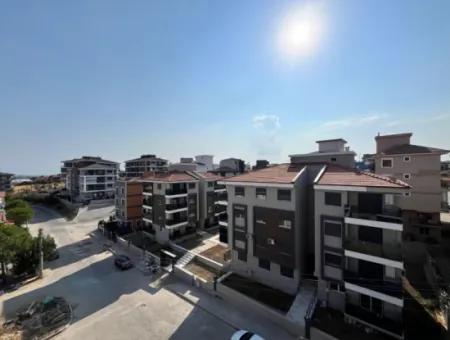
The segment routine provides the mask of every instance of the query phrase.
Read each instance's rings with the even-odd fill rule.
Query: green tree
[[[7,198],[6,202],[5,209],[8,210],[15,208],[22,207],[27,207],[29,206],[27,202],[21,199],[15,198]]]
[[[27,205],[28,206],[20,207],[20,206],[12,208],[6,210],[7,215],[7,219],[11,221],[15,224],[19,226],[21,226],[25,223],[29,221],[33,216],[33,210]]]
[[[32,238],[28,230],[14,225],[8,225],[0,224],[0,264],[3,276],[5,277],[7,273],[7,268],[8,264],[16,264],[17,258],[21,253],[25,257],[32,256],[32,251],[33,245]]]

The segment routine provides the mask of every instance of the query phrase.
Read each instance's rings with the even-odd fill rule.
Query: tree
[[[16,265],[18,257],[27,258],[32,258],[33,240],[28,230],[14,225],[8,225],[0,224],[0,263],[3,277],[5,277],[7,273],[7,268],[8,264],[13,264],[14,268],[16,272]]]
[[[29,206],[28,203],[21,199],[16,198],[10,199],[7,198],[5,208],[7,210],[20,207],[27,207]]]
[[[16,207],[9,209],[8,208],[6,212],[7,214],[7,219],[11,221],[16,225],[21,226],[25,223],[29,221],[33,216],[33,211],[28,205],[24,207]]]

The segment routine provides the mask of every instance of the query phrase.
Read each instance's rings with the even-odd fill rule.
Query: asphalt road
[[[46,264],[44,279],[25,286],[15,292],[0,297],[0,313],[6,319],[12,317],[17,309],[28,304],[35,299],[51,295],[65,297],[73,307],[74,319],[69,328],[55,338],[60,339],[223,339],[229,339],[237,328],[256,329],[267,339],[291,339],[288,335],[268,320],[261,320],[252,315],[236,310],[233,306],[221,305],[209,295],[197,292],[196,298],[201,299],[198,305],[173,293],[169,287],[173,286],[179,291],[195,294],[191,287],[178,279],[172,277],[161,279],[157,277],[145,276],[136,268],[126,271],[118,271],[113,264],[113,254],[103,249],[105,239],[96,232],[97,221],[108,216],[113,212],[111,207],[84,211],[73,221],[68,222],[50,209],[35,207],[35,218],[29,226],[31,232],[36,235],[39,228],[43,228],[45,234],[50,233],[56,240],[60,256],[58,260]],[[210,310],[204,307],[212,306]]]

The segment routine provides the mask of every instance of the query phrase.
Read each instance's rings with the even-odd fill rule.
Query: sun
[[[323,7],[320,2],[315,2],[292,8],[289,11],[282,19],[278,29],[277,41],[278,49],[283,56],[290,59],[295,59],[307,56],[313,54],[317,49],[322,38],[324,27],[324,12]]]

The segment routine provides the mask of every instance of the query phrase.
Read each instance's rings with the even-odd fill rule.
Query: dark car
[[[131,260],[128,256],[124,255],[119,255],[115,257],[114,262],[115,266],[122,270],[124,270],[129,269],[133,267],[133,264]]]

